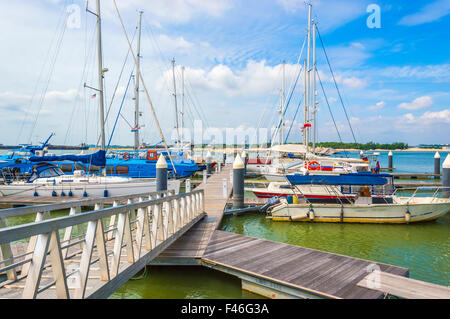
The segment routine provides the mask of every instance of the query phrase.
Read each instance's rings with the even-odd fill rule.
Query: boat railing
[[[450,186],[417,186],[419,187],[395,189],[394,195],[398,191],[396,190],[403,191],[414,190],[413,194],[408,198],[407,203],[408,203],[414,198],[415,198],[418,192],[424,190],[435,190],[433,193],[431,202],[433,202],[438,196],[440,192],[441,191],[448,190],[446,189],[450,190]]]

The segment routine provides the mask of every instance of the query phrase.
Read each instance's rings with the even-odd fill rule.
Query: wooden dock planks
[[[198,259],[202,257],[206,248],[210,242],[211,237],[214,231],[219,227],[227,201],[231,194],[232,190],[232,184],[230,181],[230,173],[233,167],[229,164],[222,168],[221,172],[216,172],[209,177],[206,184],[202,183],[194,189],[196,190],[203,189],[205,192],[205,211],[208,217],[199,222],[189,231],[163,252],[159,256],[156,261],[157,264],[163,260],[190,259]],[[227,197],[223,198],[223,180],[227,179]]]
[[[450,287],[443,286],[424,282],[414,279],[397,276],[390,273],[381,271],[369,275],[363,278],[358,284],[359,287],[363,287],[388,294],[410,299],[450,299]],[[377,282],[373,282],[376,278]]]
[[[356,285],[376,266],[383,271],[402,276],[408,275],[408,269],[369,261],[281,243],[244,236],[227,232],[215,230],[213,235],[202,259],[206,263],[219,264],[239,271],[305,291],[312,291],[325,297],[334,298],[379,298],[383,296],[382,292],[376,291]]]

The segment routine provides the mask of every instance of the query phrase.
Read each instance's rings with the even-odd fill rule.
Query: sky
[[[192,128],[196,120],[203,120],[203,127],[223,131],[227,128],[251,129],[270,128],[278,124],[282,81],[282,61],[285,61],[285,78],[286,96],[290,94],[300,67],[298,63],[307,28],[307,7],[304,0],[116,0],[135,51],[138,11],[143,10],[141,45],[142,76],[165,136],[170,140],[175,123],[174,91],[171,60],[175,58],[175,77],[178,109],[182,104],[181,68],[184,67],[184,117],[185,127]],[[450,0],[412,1],[392,1],[312,0],[313,14],[337,83],[337,91],[319,37],[316,44],[317,70],[326,95],[317,80],[317,141],[372,142],[382,143],[404,142],[410,145],[442,143],[449,143],[450,129]],[[0,112],[2,119],[0,127],[0,144],[40,143],[54,131],[53,144],[97,144],[99,135],[98,95],[92,88],[98,88],[97,67],[96,16],[86,11],[86,2],[75,0],[10,1],[0,0],[0,74]],[[116,122],[111,144],[132,145],[134,140],[131,130],[134,122],[133,77],[127,91],[127,84],[134,69],[134,62],[112,0],[101,0],[103,55],[105,74],[105,103],[107,144]],[[287,130],[292,126],[287,142],[301,142],[303,73],[294,89],[286,111]],[[161,141],[145,92],[141,83],[140,106],[142,112],[140,134],[145,143],[155,144]],[[90,0],[87,8],[96,11],[96,1]],[[300,65],[306,57],[306,47],[300,59]]]

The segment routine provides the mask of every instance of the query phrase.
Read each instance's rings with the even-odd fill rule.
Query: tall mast
[[[96,14],[97,18],[97,26],[98,58],[98,77],[99,85],[98,89],[99,93],[99,111],[100,127],[100,131],[101,149],[106,150],[105,136],[104,103],[104,98],[103,75],[103,63],[102,46],[101,25],[100,2],[100,0],[97,0],[97,10]]]
[[[184,74],[185,69],[184,65],[181,69],[182,73],[182,101],[180,114],[181,118],[181,141],[183,144],[184,138],[184,110],[185,104],[184,106],[185,100],[185,94],[184,89],[185,91]]]
[[[173,92],[174,97],[175,115],[175,125],[177,136],[177,145],[180,140],[179,131],[178,110],[177,103],[176,82],[175,79],[175,59],[173,59],[172,62],[173,83],[174,89],[174,94]]]
[[[280,102],[281,116],[280,138],[280,145],[283,144],[284,144],[284,132],[285,122],[284,118],[285,100],[285,62],[283,59],[282,66],[282,85]]]
[[[306,126],[305,126],[307,122],[307,114],[308,110],[307,105],[307,76],[306,63],[306,59],[305,59],[303,64],[304,78],[304,117],[303,136],[303,144],[304,144],[306,148],[306,152],[308,151],[307,134],[306,135],[307,130]]]
[[[313,131],[313,152],[315,155],[316,141],[316,137],[317,139],[316,133],[317,129],[316,124],[316,115],[317,111],[316,104],[316,94],[317,96],[316,87],[316,27],[314,19],[313,22],[313,112],[313,127],[312,125]]]
[[[134,146],[135,150],[139,150],[139,119],[140,115],[139,106],[139,91],[140,81],[139,77],[140,67],[140,62],[141,54],[140,56],[141,44],[141,24],[143,11],[139,11],[138,16],[138,28],[137,51],[137,61],[136,65],[135,88],[135,127],[134,142]]]
[[[311,12],[312,6],[310,2],[308,5],[308,38],[307,59],[307,77],[306,94],[305,98],[307,102],[306,105],[306,112],[305,123],[309,123],[309,110],[311,98],[310,97],[310,61],[311,39]],[[305,127],[306,145],[306,150],[308,153],[309,145],[309,127]]]

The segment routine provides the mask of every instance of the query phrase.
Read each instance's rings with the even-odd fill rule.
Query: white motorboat
[[[287,221],[355,223],[378,223],[405,224],[419,222],[432,221],[441,217],[450,212],[450,199],[446,198],[428,197],[400,197],[393,195],[384,203],[374,204],[372,197],[359,197],[353,204],[319,204],[305,203],[289,204],[286,199],[281,199],[281,204],[272,208],[269,217],[275,221]]]

